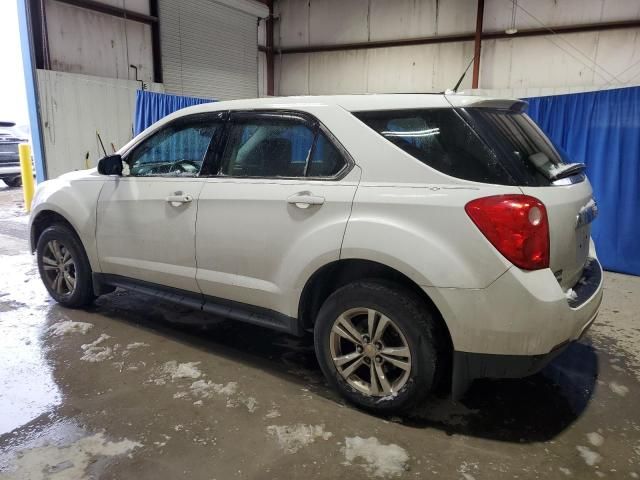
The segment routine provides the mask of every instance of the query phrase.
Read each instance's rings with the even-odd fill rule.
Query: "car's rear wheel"
[[[16,176],[14,177],[7,177],[3,179],[6,184],[10,187],[20,187],[22,183],[21,177],[20,176]]]
[[[90,265],[83,247],[74,232],[64,225],[56,224],[45,229],[39,237],[36,250],[38,267],[42,281],[51,296],[59,303],[67,307],[76,308],[85,306],[92,302],[94,298]]]
[[[350,284],[335,291],[325,302],[319,312],[315,326],[315,347],[320,365],[328,381],[346,398],[360,407],[379,413],[388,413],[406,410],[421,402],[435,387],[436,372],[442,360],[438,352],[438,336],[429,306],[411,291],[380,281],[364,281]]]

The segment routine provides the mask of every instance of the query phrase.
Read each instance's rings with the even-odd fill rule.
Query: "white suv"
[[[329,382],[354,404],[381,413],[412,407],[443,382],[457,398],[476,377],[522,377],[534,373],[571,341],[578,339],[596,317],[602,297],[602,272],[590,236],[590,224],[597,211],[583,165],[569,162],[524,113],[524,102],[455,95],[411,94],[276,98],[211,103],[178,111],[150,127],[93,170],[70,173],[38,185],[29,226],[41,276],[52,297],[67,307],[80,307],[117,287],[136,290],[229,318],[298,335],[313,331],[318,361]]]

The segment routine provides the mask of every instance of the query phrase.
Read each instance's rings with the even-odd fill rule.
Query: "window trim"
[[[330,130],[315,116],[307,112],[295,110],[275,109],[244,109],[242,110],[230,110],[226,119],[223,137],[217,147],[217,174],[207,175],[208,178],[220,178],[256,180],[280,180],[325,181],[340,181],[355,167],[355,162],[344,146],[340,143]],[[238,116],[249,119],[253,118],[268,117],[283,118],[292,117],[299,120],[314,132],[314,137],[312,145],[307,158],[303,176],[243,176],[222,174],[222,157],[226,148],[232,123]],[[319,133],[324,134],[329,142],[337,149],[344,160],[344,166],[334,176],[320,176],[312,177],[306,176],[309,164],[314,151]]]
[[[210,156],[215,154],[218,149],[222,139],[220,138],[227,125],[227,115],[228,111],[216,111],[214,112],[205,112],[190,114],[178,117],[168,122],[141,138],[121,155],[122,160],[128,164],[131,169],[129,157],[141,146],[150,139],[168,129],[184,123],[198,122],[199,121],[204,122],[208,121],[221,123],[221,128],[216,129],[209,143],[198,172],[194,176],[174,177],[160,174],[156,175],[147,175],[141,176],[128,174],[126,178],[181,178],[192,179],[204,177],[201,174],[205,165],[209,160]]]

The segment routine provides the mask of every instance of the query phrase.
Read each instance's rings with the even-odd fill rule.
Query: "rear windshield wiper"
[[[567,164],[554,165],[547,173],[550,180],[553,181],[564,178],[581,173],[586,169],[586,165],[583,163],[571,163]]]

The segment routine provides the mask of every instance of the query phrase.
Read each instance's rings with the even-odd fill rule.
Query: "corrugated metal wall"
[[[167,93],[221,99],[256,97],[258,92],[257,37],[257,17],[239,10],[207,0],[160,0],[159,9],[163,78]]]
[[[325,45],[449,35],[474,32],[477,2],[472,0],[275,0],[276,17],[276,94],[287,95],[303,94],[441,91],[454,85],[473,55],[473,42],[466,42],[327,52],[277,55],[278,48]],[[480,88],[487,89],[559,88],[619,86],[637,83],[640,78],[640,28],[564,35],[488,40],[482,42]],[[516,28],[523,29],[636,19],[640,19],[640,2],[617,0],[519,0],[516,18]],[[509,0],[485,0],[484,31],[503,31],[510,26],[513,2]],[[462,89],[471,87],[471,72],[462,84]]]
[[[100,134],[107,153],[112,152],[111,142],[118,149],[132,138],[136,90],[140,87],[140,82],[44,70],[37,70],[41,123],[48,178],[53,178],[70,171],[94,167],[104,154],[96,134],[96,130]],[[162,91],[162,84],[147,83],[151,91]],[[85,160],[88,152],[89,158]]]
[[[153,81],[153,70],[151,32],[151,27],[139,22],[128,20],[51,0],[45,0],[49,54],[52,70],[122,79],[135,79],[136,72],[129,65],[135,65],[138,69],[138,78],[148,82]],[[118,2],[104,2],[145,14],[149,13],[148,0],[122,0]]]

